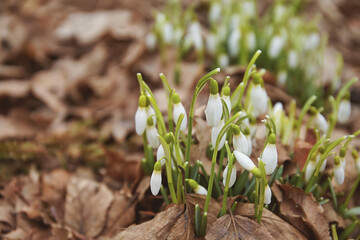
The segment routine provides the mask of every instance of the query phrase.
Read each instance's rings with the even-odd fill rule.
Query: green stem
[[[300,135],[301,125],[303,118],[308,110],[309,110],[312,104],[317,98],[317,97],[313,95],[313,96],[309,98],[303,107],[300,114],[296,124],[297,130],[297,137],[301,136]]]
[[[334,240],[338,240],[338,237],[336,229],[336,224],[331,224],[332,239]]]
[[[230,158],[229,156],[229,160],[228,171],[226,177],[226,181],[224,191],[222,205],[221,212],[221,216],[225,215],[227,203],[227,199],[229,188],[229,184],[232,170],[233,166],[233,156],[231,156]]]
[[[343,202],[343,206],[347,207],[349,203],[350,200],[354,194],[356,190],[358,185],[360,182],[360,174],[359,174],[352,186],[351,190],[348,195],[344,203]]]

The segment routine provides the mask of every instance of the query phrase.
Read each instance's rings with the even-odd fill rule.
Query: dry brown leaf
[[[15,219],[13,214],[12,214],[14,211],[13,206],[8,202],[2,199],[0,201],[0,233],[4,234],[11,231],[15,226]]]
[[[293,159],[293,162],[295,162],[299,164],[300,169],[302,169],[304,166],[309,153],[313,145],[300,139],[297,139],[295,143]]]
[[[202,195],[194,194],[187,194],[186,197],[186,203],[190,216],[194,217],[195,215],[195,204],[199,204],[200,209],[202,213],[203,211],[206,199],[206,196]],[[211,199],[208,211],[208,226],[215,222],[216,220],[221,207],[220,204],[213,199]]]
[[[35,132],[36,129],[31,125],[27,122],[23,121],[20,119],[9,117],[5,117],[0,115],[0,139],[11,138],[28,138],[34,136]]]
[[[209,240],[228,239],[237,239],[250,240],[263,239],[276,240],[265,227],[246,217],[241,216],[237,215],[233,216],[228,215],[224,215],[215,221],[212,226],[208,230],[205,239]]]
[[[17,98],[21,97],[25,97],[29,92],[30,88],[30,82],[21,80],[5,80],[0,82],[0,96],[7,96]]]
[[[8,79],[19,78],[23,78],[26,76],[26,72],[24,68],[21,66],[3,65],[0,64],[0,78]]]
[[[326,218],[324,214],[324,209],[319,205],[311,194],[307,194],[302,190],[298,188],[292,186],[288,184],[281,185],[277,183],[272,187],[274,195],[275,196],[280,206],[279,211],[280,216],[289,222],[301,232],[309,239],[331,239],[330,236],[328,223]]]
[[[91,180],[75,177],[71,177],[67,186],[67,191],[65,207],[65,221],[67,225],[71,227],[76,231],[88,237],[96,237],[103,231],[106,221],[106,217],[111,204],[114,199],[112,192],[104,185]]]
[[[298,230],[270,211],[266,209],[263,209],[263,212],[261,225],[265,227],[275,239],[280,239],[284,240],[291,239],[306,239],[304,235],[301,234]],[[244,204],[238,204],[234,214],[238,214],[244,216],[254,219],[254,205],[249,203]]]

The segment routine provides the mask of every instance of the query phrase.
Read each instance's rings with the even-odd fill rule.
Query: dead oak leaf
[[[92,180],[75,177],[71,177],[67,186],[67,192],[65,206],[65,223],[78,232],[88,237],[96,237],[103,231],[106,220],[107,213],[110,206],[114,199],[112,192],[108,189],[106,185],[98,183]]]
[[[275,184],[272,188],[274,195],[278,202],[280,206],[279,208],[280,216],[289,222],[301,232],[309,239],[331,239],[330,236],[328,223],[326,218],[324,214],[324,209],[319,205],[311,194],[307,194],[301,189],[294,187],[289,184]]]

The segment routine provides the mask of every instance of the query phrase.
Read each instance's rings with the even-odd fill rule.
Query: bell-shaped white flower
[[[316,161],[310,160],[306,168],[305,175],[305,180],[308,182],[311,178],[315,170],[316,166]]]
[[[234,58],[234,57],[238,56],[239,52],[239,48],[240,44],[241,33],[238,28],[235,28],[230,34],[227,42],[230,56]]]
[[[187,125],[187,115],[184,107],[180,101],[179,95],[175,93],[174,92],[173,99],[172,97],[174,103],[173,108],[173,119],[175,124],[177,125],[178,120],[181,114],[185,115],[181,123],[180,130],[183,131],[186,129]]]
[[[236,158],[236,159],[241,166],[248,171],[250,171],[250,172],[255,168],[257,167],[255,165],[250,158],[241,152],[236,150],[234,150],[234,154]]]
[[[247,35],[247,44],[248,48],[250,51],[254,51],[256,46],[256,37],[254,32],[249,32]]]
[[[195,193],[202,195],[207,195],[207,191],[204,187],[200,185],[195,181],[192,179],[186,179],[186,180]]]
[[[294,50],[290,50],[288,53],[288,66],[291,68],[296,68],[298,64],[298,53]]]
[[[268,56],[273,59],[277,57],[278,57],[283,48],[285,43],[285,39],[281,36],[274,36],[271,41],[269,47],[268,52]]]
[[[261,159],[265,165],[265,170],[267,175],[268,175],[272,174],[276,167],[277,167],[278,157],[276,145],[276,138],[275,134],[270,134],[269,138],[268,139],[268,143],[264,149],[262,155]]]
[[[272,193],[270,188],[269,185],[266,185],[265,188],[264,200],[264,204],[269,204],[271,203],[271,199]]]
[[[214,127],[218,125],[221,119],[223,111],[222,108],[222,104],[221,99],[218,92],[218,85],[216,81],[211,79],[210,84],[210,94],[205,112],[206,118],[208,125]]]
[[[151,193],[155,196],[159,193],[161,185],[162,180],[161,171],[161,164],[160,162],[156,162],[154,165],[154,169],[151,176],[150,183],[150,187]]]
[[[165,163],[165,157],[164,159],[165,155],[164,149],[162,145],[162,144],[160,144],[157,150],[156,159],[161,162],[161,165],[164,165]]]
[[[166,22],[163,27],[162,35],[163,39],[166,44],[170,44],[172,42],[173,36],[173,27],[171,23],[167,22]]]
[[[150,146],[155,149],[156,148],[158,148],[159,144],[158,132],[156,127],[154,126],[152,118],[148,118],[147,123],[146,134],[147,140]]]
[[[215,147],[217,139],[221,130],[225,124],[223,119],[221,119],[218,125],[212,128],[211,137],[211,142],[213,146],[214,147]],[[221,150],[225,143],[226,137],[226,132],[221,139],[219,143],[218,150],[219,151]]]
[[[236,180],[236,171],[235,166],[233,166],[231,172],[229,183],[229,188],[233,186]],[[227,165],[224,170],[223,173],[223,184],[225,187],[226,183],[226,180],[229,168],[229,165]]]
[[[145,40],[146,46],[149,50],[153,50],[155,49],[157,40],[155,34],[151,32],[148,35],[147,33]]]
[[[266,113],[267,112],[267,108],[268,98],[266,91],[261,85],[260,83],[262,80],[260,76],[259,75],[255,75],[253,79],[255,85],[253,86],[251,90],[250,97],[253,108],[253,113],[254,117],[258,117],[261,115]]]
[[[249,152],[248,141],[246,137],[240,130],[240,129],[235,128],[237,127],[237,125],[234,129],[233,139],[233,143],[234,149],[239,151],[243,153],[248,156],[249,156]]]
[[[315,124],[318,129],[324,134],[326,134],[328,130],[328,124],[325,118],[322,114],[318,112],[316,115],[315,120]]]
[[[344,123],[348,121],[350,117],[351,113],[351,104],[349,100],[345,99],[341,100],[341,101],[339,105],[337,118],[339,123]]]
[[[339,165],[335,165],[334,174],[335,182],[339,185],[343,184],[345,176],[344,172],[344,168],[343,168],[340,163]]]
[[[138,135],[142,135],[144,132],[146,128],[147,122],[147,118],[146,103],[146,96],[142,95],[141,95],[139,99],[139,105],[135,115],[135,126],[136,132]]]

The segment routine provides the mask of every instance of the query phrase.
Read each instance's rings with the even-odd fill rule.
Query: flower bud
[[[167,22],[164,25],[162,31],[163,29],[162,35],[163,33],[163,39],[166,44],[170,44],[172,42],[173,36],[173,27],[171,23]]]
[[[335,163],[334,175],[335,181],[338,185],[339,185],[343,184],[345,176],[344,173],[344,168],[341,166],[340,159],[337,155],[334,159]]]
[[[258,81],[261,81],[261,77],[255,75],[253,79],[255,84],[252,88],[251,90],[250,97],[253,108],[253,114],[255,117],[259,117],[261,115],[266,113],[267,111],[267,106],[268,98],[267,94],[265,90]]]
[[[264,203],[265,204],[269,204],[271,203],[271,199],[272,193],[270,188],[269,185],[266,185],[265,188]]]
[[[210,94],[205,112],[206,118],[208,125],[213,127],[218,125],[221,119],[223,110],[222,109],[222,104],[221,99],[218,92],[218,85],[216,81],[212,79],[210,82]]]
[[[249,32],[247,35],[247,44],[248,48],[250,51],[254,51],[256,46],[256,37],[254,32]]]
[[[223,53],[219,55],[218,59],[218,63],[220,67],[224,68],[229,66],[230,62],[228,55],[224,53]]]
[[[264,162],[265,166],[265,170],[267,175],[268,175],[272,174],[275,169],[277,165],[278,157],[276,146],[276,138],[275,134],[271,133],[268,139],[268,143],[264,149],[262,155],[262,161]]]
[[[162,145],[163,144],[160,144],[157,150],[156,158],[158,162],[159,160],[161,161],[161,165],[164,165],[165,163],[165,157],[164,159],[165,155],[164,149]]]
[[[155,196],[159,193],[161,185],[162,178],[161,173],[161,164],[160,162],[156,162],[154,165],[154,169],[152,175],[151,174],[150,184],[150,188],[153,195]]]
[[[174,93],[173,97],[172,97],[174,105],[173,108],[173,119],[175,124],[177,124],[179,118],[182,113],[184,116],[184,117],[181,124],[180,129],[182,131],[184,131],[186,129],[187,125],[187,115],[184,107],[180,101],[179,95],[176,93]]]
[[[233,138],[233,143],[234,149],[239,151],[243,153],[248,156],[249,156],[249,150],[248,141],[245,135],[241,132],[239,127],[238,126],[234,126],[234,128],[233,133],[234,131]]]
[[[232,169],[229,182],[229,188],[233,186],[236,180],[236,170],[234,165],[232,168]],[[226,183],[226,180],[228,172],[229,167],[229,163],[225,168],[223,172],[223,184],[225,187]]]
[[[156,37],[154,33],[150,32],[150,33],[146,35],[145,44],[146,42],[146,47],[150,50],[154,50],[156,46],[156,41],[157,43]]]
[[[315,124],[318,129],[324,134],[326,134],[328,130],[328,124],[325,118],[321,113],[317,112],[315,119]]]
[[[315,161],[312,159],[311,159],[308,164],[305,172],[305,180],[308,182],[311,178],[315,170],[316,166],[316,161]]]
[[[156,148],[160,145],[159,144],[158,132],[155,126],[154,125],[153,120],[150,116],[147,120],[147,124],[146,133],[147,140],[150,146],[155,149]]]
[[[145,95],[141,95],[139,98],[139,105],[135,115],[135,124],[136,132],[138,135],[142,135],[144,132],[147,124],[146,123],[147,119],[146,102],[146,97]]]

